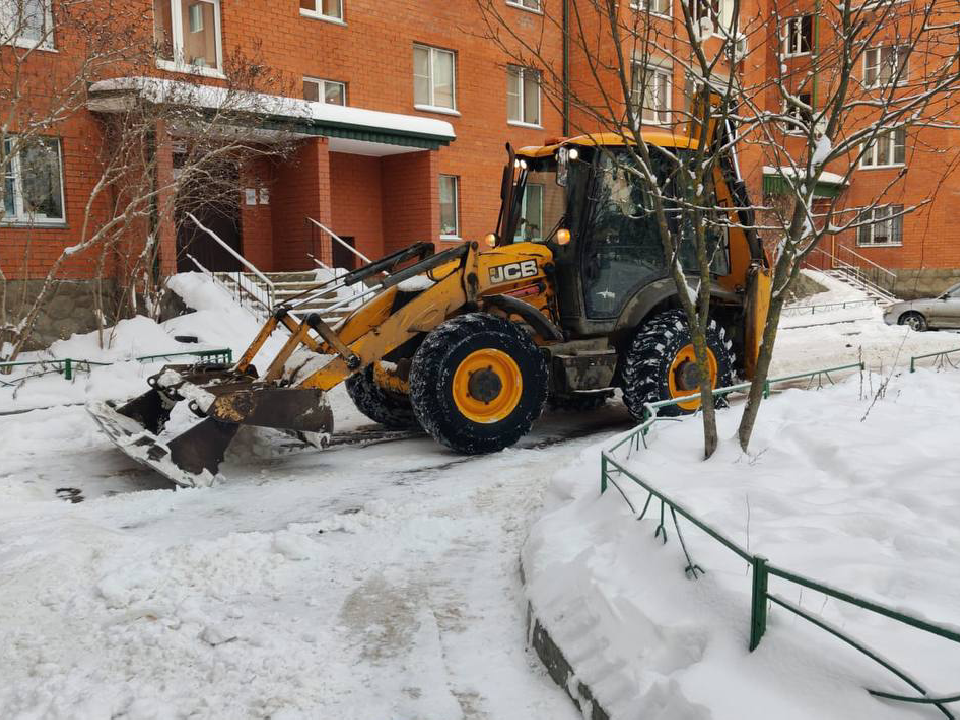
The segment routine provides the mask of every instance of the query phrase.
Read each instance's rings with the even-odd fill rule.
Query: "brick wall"
[[[329,226],[331,221],[329,144],[326,138],[312,138],[303,141],[294,154],[275,168],[271,205],[273,240],[273,269],[278,270],[301,270],[312,265],[307,255],[315,252],[311,242],[313,229],[308,225],[306,218],[311,217]]]
[[[436,240],[439,236],[439,191],[438,154],[434,152],[420,152],[389,156],[382,159],[384,255],[404,248],[415,242]]]
[[[371,259],[381,257],[384,249],[384,232],[382,170],[382,158],[331,152],[330,157],[332,230],[342,237],[353,237],[358,251]],[[325,238],[325,256],[329,254],[329,238]]]

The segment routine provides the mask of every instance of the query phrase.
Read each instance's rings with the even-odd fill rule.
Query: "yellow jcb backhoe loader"
[[[342,382],[358,408],[371,419],[393,429],[420,427],[445,446],[466,454],[490,453],[511,445],[528,432],[547,402],[570,409],[586,409],[603,403],[619,387],[628,410],[639,419],[645,402],[690,396],[677,410],[690,413],[699,407],[699,372],[674,282],[668,276],[657,224],[645,209],[644,191],[626,170],[631,159],[620,136],[594,133],[508,153],[501,189],[501,210],[495,231],[482,242],[467,242],[435,254],[431,243],[418,244],[347,274],[337,284],[374,283],[365,302],[333,327],[316,313],[300,319],[285,305],[279,307],[234,366],[168,366],[150,380],[151,391],[123,405],[96,404],[88,410],[121,449],[183,486],[207,485],[215,478],[227,447],[241,424],[277,428],[314,438],[321,447],[334,426],[326,393]],[[714,252],[709,335],[710,386],[730,385],[738,374],[751,376],[765,317],[769,270],[756,234],[735,156],[724,157],[713,178],[718,208],[727,207],[730,225],[710,223]],[[202,421],[167,443],[158,438],[174,404],[185,399]],[[641,141],[682,154],[691,152],[693,139],[665,132],[643,130]],[[277,330],[290,336],[261,377],[251,361]],[[329,292],[330,283],[309,291],[312,297]],[[669,195],[673,180],[664,170],[663,189]]]

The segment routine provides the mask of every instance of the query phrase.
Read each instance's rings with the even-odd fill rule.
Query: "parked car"
[[[913,330],[920,332],[929,329],[960,329],[960,283],[957,283],[935,298],[924,298],[897,303],[887,308],[884,313],[884,319],[887,325],[897,324],[909,326]]]

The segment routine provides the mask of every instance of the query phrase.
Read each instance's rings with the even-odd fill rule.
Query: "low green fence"
[[[144,363],[181,357],[195,357],[201,362],[232,364],[232,349],[226,349],[203,350],[143,356],[130,359],[111,362],[105,362],[71,358],[55,358],[36,360],[0,362],[0,375],[6,370],[22,366],[39,366],[44,368],[51,367],[59,374],[63,375],[65,380],[72,380],[77,372],[89,372],[91,367],[102,366],[107,366],[120,362],[136,361]]]
[[[867,299],[859,299],[816,305],[797,305],[787,306],[782,309],[781,313],[783,317],[795,317],[808,314],[815,315],[818,311],[822,313],[851,308],[867,306],[875,306],[879,304],[879,299],[871,298]]]
[[[678,521],[681,517],[751,565],[752,572],[750,652],[757,648],[766,631],[768,602],[792,612],[833,635],[888,670],[916,691],[920,696],[905,696],[867,688],[868,692],[879,698],[935,706],[949,719],[957,720],[946,705],[960,701],[960,693],[944,697],[932,697],[921,684],[893,663],[829,622],[808,612],[797,605],[769,591],[768,580],[772,576],[940,637],[960,643],[960,633],[954,628],[936,624],[772,564],[766,557],[752,553],[700,519],[678,502],[657,489],[624,464],[613,454],[627,446],[627,460],[633,451],[646,446],[646,436],[654,423],[678,418],[657,418],[659,409],[686,401],[687,397],[645,405],[645,421],[601,455],[601,495],[613,484],[639,521],[645,517],[654,500],[658,500],[660,517],[654,536],[667,544],[667,511],[686,561],[685,574],[695,579],[706,571],[692,559]],[[765,387],[765,396],[770,393],[771,387],[804,379],[820,381],[841,370],[864,369],[862,362],[769,380]],[[647,492],[646,500],[640,512],[617,482],[623,479],[629,480]],[[749,383],[714,390],[714,397],[722,397],[749,389]]]
[[[933,368],[940,369],[948,365],[955,369],[960,367],[960,363],[955,363],[949,356],[955,353],[960,353],[960,347],[942,351],[912,356],[910,362],[910,373],[916,373],[916,361],[932,358],[935,358]]]

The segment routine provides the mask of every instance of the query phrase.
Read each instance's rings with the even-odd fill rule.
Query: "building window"
[[[506,4],[512,6],[539,12],[541,9],[541,5],[540,0],[506,0]]]
[[[303,79],[303,96],[304,100],[326,104],[346,106],[346,84],[342,82],[305,77]]]
[[[507,97],[508,115],[508,122],[528,125],[539,126],[541,121],[540,73],[534,69],[511,66],[508,69]]]
[[[65,219],[64,208],[62,162],[59,139],[36,139],[15,150],[13,137],[4,141],[6,154],[16,152],[9,159],[3,190],[4,223],[38,224],[63,223]]]
[[[869,87],[879,87],[889,85],[895,78],[899,81],[905,80],[907,76],[907,65],[908,59],[907,48],[894,46],[867,49],[864,54],[864,86]]]
[[[784,55],[788,57],[802,55],[811,52],[813,33],[813,15],[808,15],[788,18],[785,25],[784,42]]]
[[[812,100],[811,94],[807,93],[802,93],[796,96],[799,103],[790,100],[786,100],[784,106],[784,131],[790,134],[799,134],[804,135],[809,134],[813,123]]]
[[[520,220],[513,238],[514,242],[538,242],[543,240],[543,185],[537,184],[527,184],[522,199]]]
[[[455,56],[453,52],[420,45],[414,45],[414,95],[415,105],[429,109],[436,108],[451,110],[456,110],[455,87]]]
[[[891,205],[884,207],[877,207],[860,214],[857,222],[866,223],[858,227],[857,244],[861,246],[896,245],[902,245],[903,205]]]
[[[668,124],[670,117],[670,74],[668,70],[649,66],[635,65],[633,79],[632,98],[634,106],[640,109],[642,122],[654,124]]]
[[[651,14],[667,16],[671,16],[671,0],[637,0],[631,3],[631,8],[641,12],[648,12]]]
[[[300,0],[300,11],[302,15],[317,17],[328,20],[343,22],[343,4],[342,0]]]
[[[892,167],[905,165],[905,145],[906,133],[905,128],[901,127],[893,130],[878,133],[874,141],[867,146],[860,159],[860,168]]]
[[[220,0],[154,0],[155,34],[160,62],[175,70],[199,70],[218,75],[222,70],[222,52],[220,38]]]
[[[440,235],[442,239],[460,239],[459,216],[459,180],[458,176],[441,175],[439,179],[440,203]]]
[[[52,8],[50,0],[0,0],[0,33],[7,43],[23,47],[33,48],[54,49]]]

